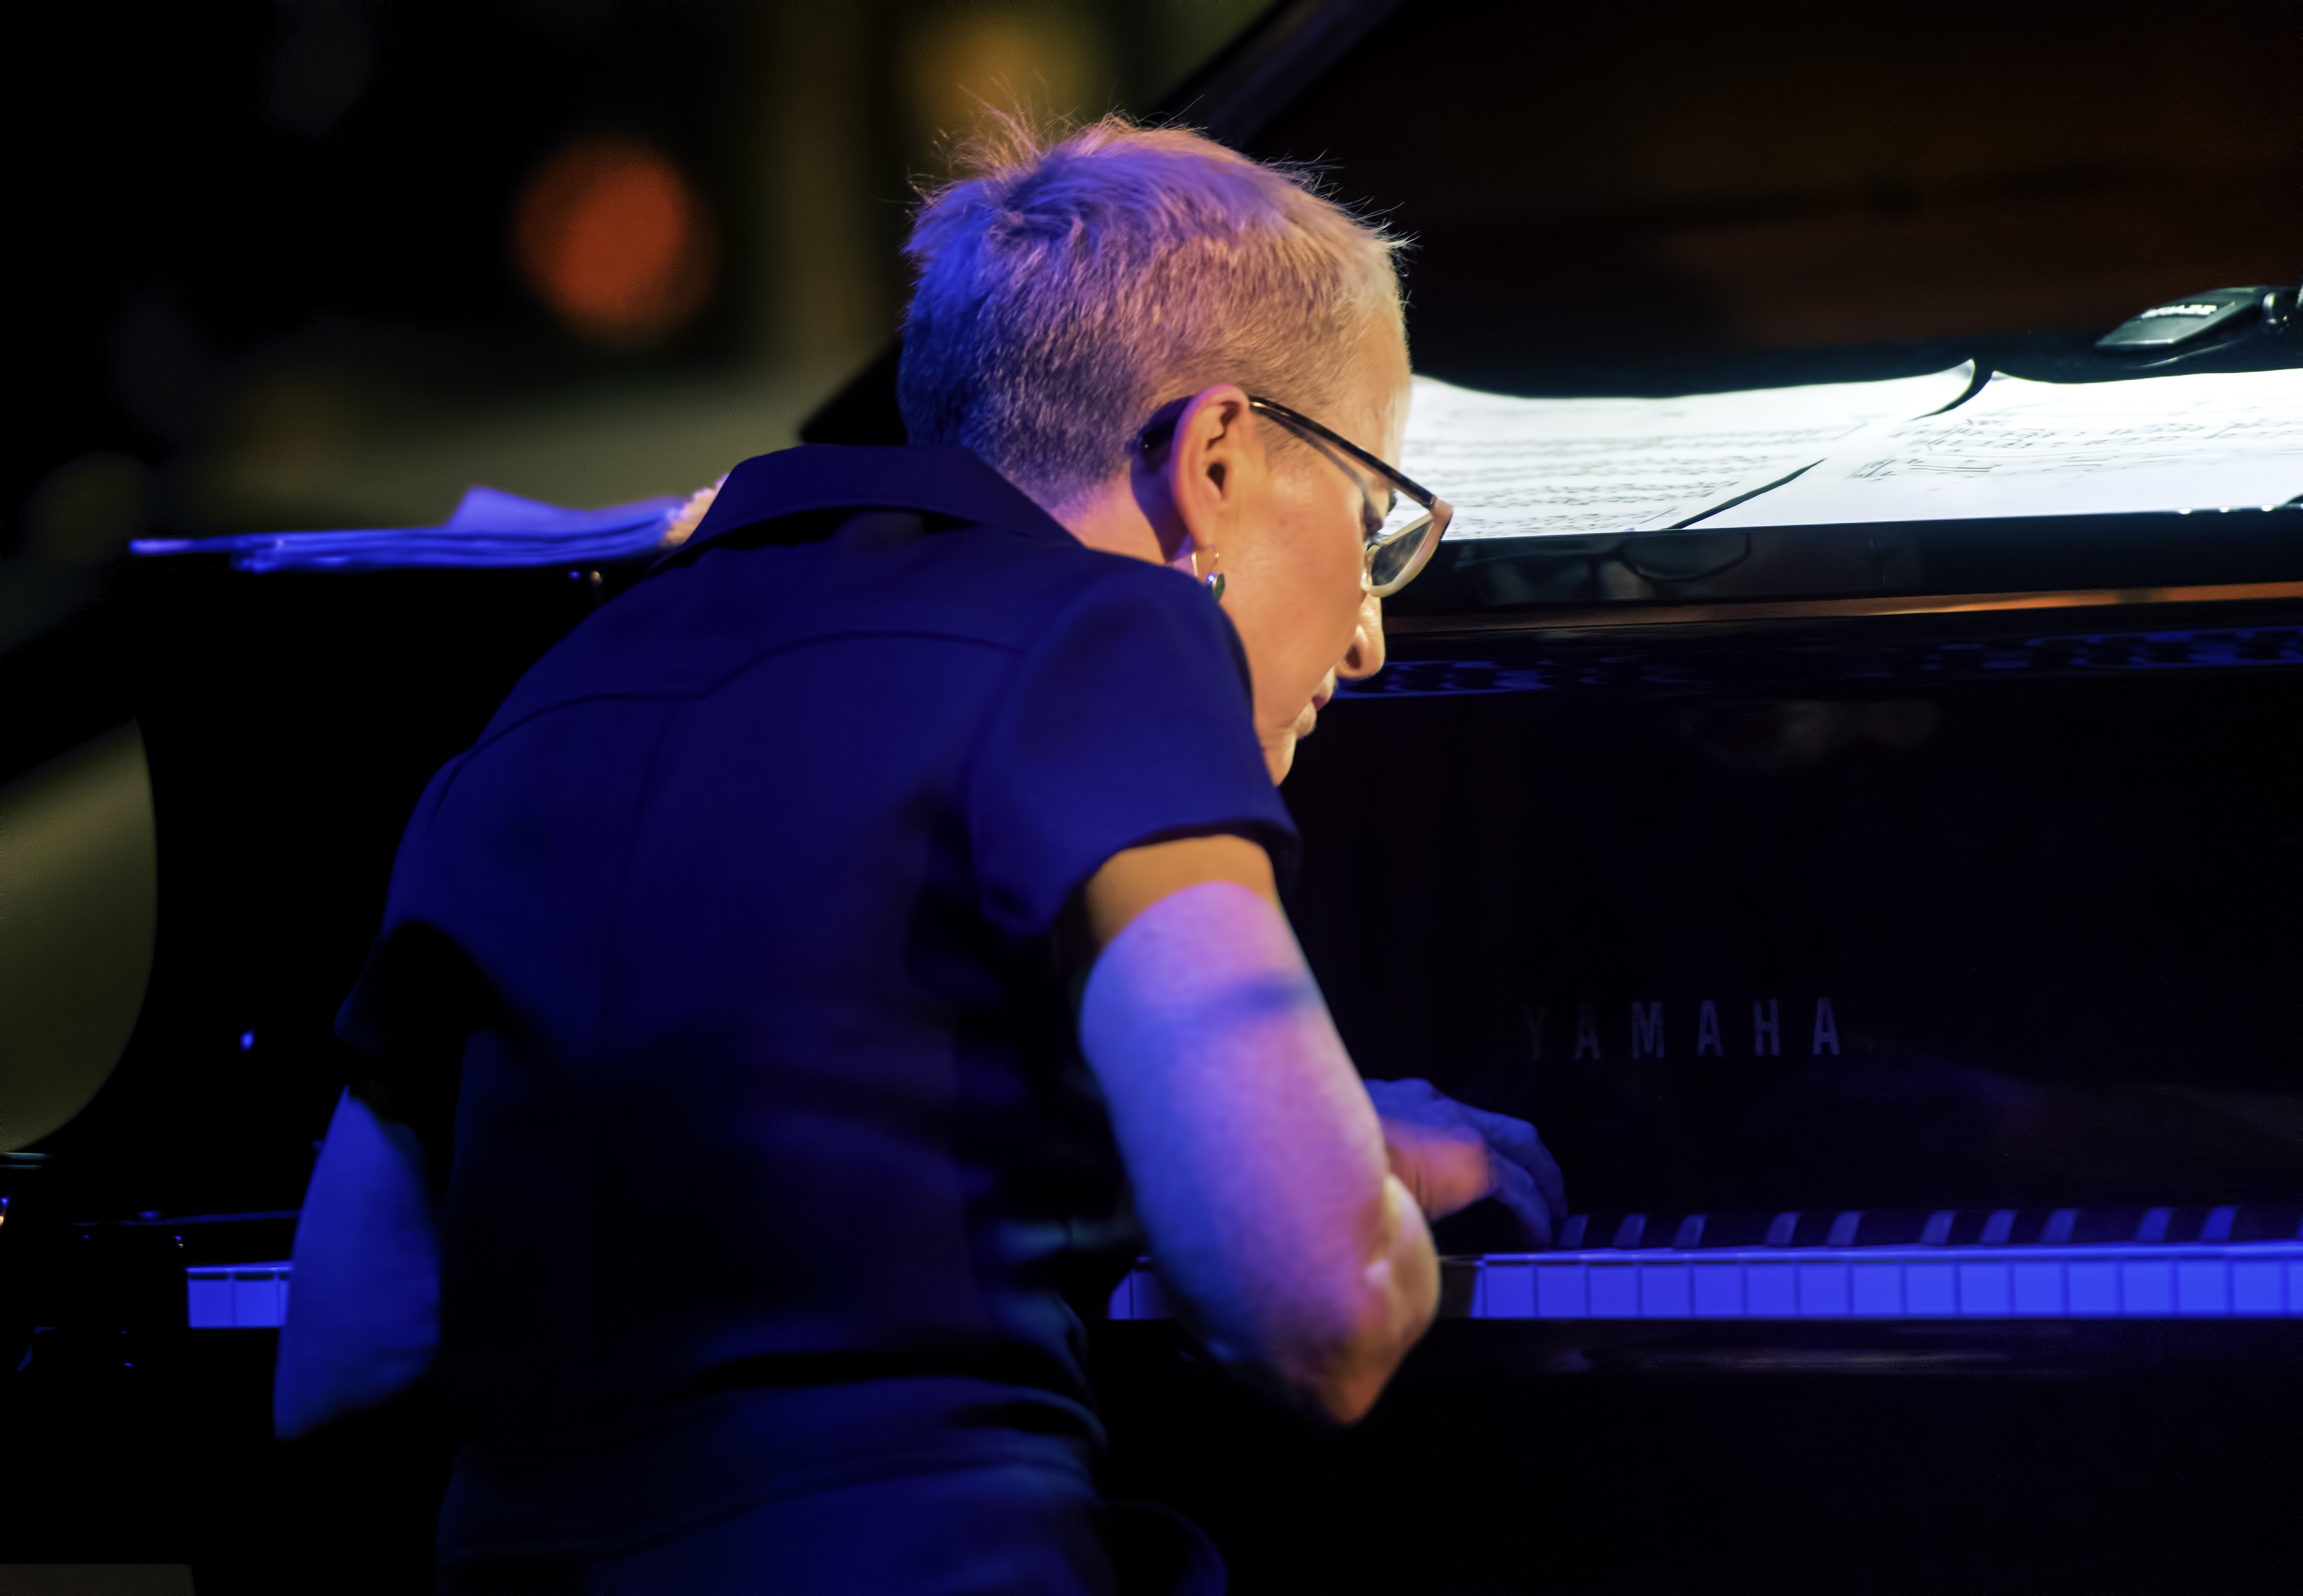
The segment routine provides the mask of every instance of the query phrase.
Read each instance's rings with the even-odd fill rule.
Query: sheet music
[[[1835,442],[1874,423],[1916,417],[1954,401],[1971,382],[1972,367],[1965,364],[1942,373],[1873,382],[1819,384],[1669,398],[1527,399],[1476,392],[1423,376],[1415,379],[1402,465],[1406,474],[1456,506],[1450,539],[1611,532],[1667,526],[1718,502],[1747,479],[1771,480],[1821,458]]]
[[[2234,374],[2172,376],[2091,384],[2048,384],[1999,374],[1974,398],[1948,414],[1876,426],[1845,441],[1804,475],[1698,523],[1705,528],[1875,521],[2216,509],[2280,504],[2303,494],[2303,369]]]

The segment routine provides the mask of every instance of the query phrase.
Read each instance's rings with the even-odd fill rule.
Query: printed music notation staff
[[[1879,421],[1905,419],[1951,404],[1972,385],[1971,364],[1926,376],[1663,398],[1524,398],[1473,391],[1425,376],[1414,380],[1402,469],[1455,505],[1450,540],[1620,532],[1666,528],[1712,506],[1754,476],[1767,481],[1818,460],[1838,440]]]
[[[2303,496],[2303,369],[2173,376],[2084,384],[2052,384],[1997,374],[1974,397],[1940,415],[1873,425],[1848,436],[1798,477],[1700,519],[1706,528],[2130,512],[2271,509]]]
[[[1531,399],[1486,393],[1416,378],[1403,468],[1457,505],[1450,540],[1884,521],[2276,507],[2303,496],[2303,370],[2158,376],[2079,384],[2045,383],[1999,374],[1977,388],[1970,365],[1922,376],[1653,399]]]

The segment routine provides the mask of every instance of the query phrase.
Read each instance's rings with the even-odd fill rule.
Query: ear
[[[1186,401],[1178,417],[1161,477],[1175,515],[1188,536],[1173,563],[1201,578],[1216,571],[1226,552],[1236,552],[1238,543],[1268,518],[1270,474],[1259,423],[1242,388],[1225,383],[1204,390]]]

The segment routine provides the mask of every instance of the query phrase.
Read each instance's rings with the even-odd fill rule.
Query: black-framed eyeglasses
[[[1365,572],[1369,594],[1380,598],[1396,593],[1420,573],[1440,542],[1454,513],[1452,506],[1370,452],[1324,426],[1277,401],[1250,394],[1249,408],[1332,450],[1338,451],[1383,480],[1388,490],[1386,502],[1379,507],[1361,483],[1364,503],[1363,525]],[[1141,442],[1147,453],[1173,436],[1175,422],[1170,418],[1146,429]]]

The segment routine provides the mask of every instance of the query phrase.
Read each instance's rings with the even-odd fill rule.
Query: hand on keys
[[[1488,1196],[1495,1196],[1527,1227],[1540,1247],[1551,1246],[1555,1220],[1567,1214],[1563,1179],[1558,1165],[1528,1122],[1467,1106],[1442,1094],[1423,1079],[1366,1080],[1365,1085],[1381,1119],[1392,1172],[1409,1188],[1428,1219],[1436,1220]]]

